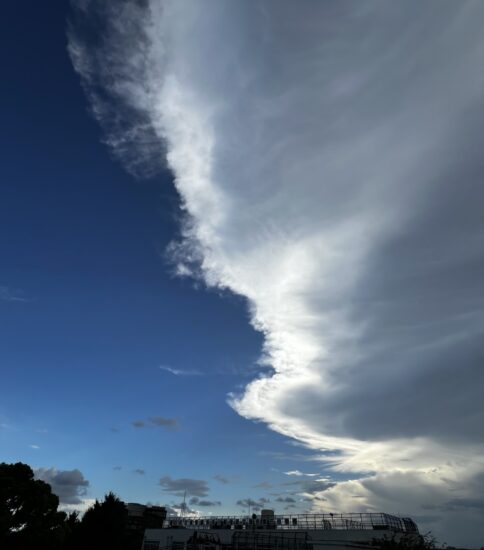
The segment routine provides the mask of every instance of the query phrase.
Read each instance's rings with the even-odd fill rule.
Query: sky
[[[1,32],[2,102],[0,189],[0,367],[0,460],[27,462],[59,495],[63,509],[83,509],[111,489],[125,501],[164,504],[176,511],[185,496],[191,511],[204,514],[237,514],[270,506],[278,513],[380,511],[414,517],[423,532],[431,530],[440,542],[476,548],[484,544],[484,399],[484,241],[482,144],[484,73],[483,3],[479,1],[322,1],[121,0],[115,4],[84,0],[54,4],[24,0],[5,6]]]

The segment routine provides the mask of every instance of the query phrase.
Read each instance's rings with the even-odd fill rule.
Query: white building
[[[413,520],[382,513],[322,514],[305,514],[276,516],[272,510],[263,510],[260,516],[242,517],[168,517],[162,529],[146,529],[143,543],[143,550],[322,550],[335,550],[378,547],[378,540],[404,537],[419,537],[418,529]]]

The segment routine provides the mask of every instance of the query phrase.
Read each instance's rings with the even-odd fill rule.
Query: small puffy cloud
[[[204,507],[221,506],[221,502],[219,501],[212,501],[208,500],[200,499],[197,497],[192,497],[189,502],[190,505],[195,505]]]
[[[296,503],[296,499],[293,499],[295,498],[289,496],[283,497],[280,496],[275,499],[275,501],[279,503],[292,504]]]
[[[41,449],[39,448],[41,447],[35,444],[30,444],[29,447],[32,449],[37,450]]]
[[[209,492],[209,488],[207,482],[204,480],[189,478],[182,478],[174,479],[169,476],[165,476],[160,479],[159,483],[163,491],[175,495],[183,497],[184,495],[198,497],[206,497]]]
[[[220,474],[217,474],[213,476],[213,478],[223,484],[227,484],[230,482],[229,478],[226,477]]]
[[[151,423],[155,426],[162,427],[170,429],[175,429],[179,427],[179,423],[177,419],[173,418],[169,418],[161,416],[154,416],[149,419]]]
[[[143,428],[147,425],[146,424],[143,420],[137,420],[132,422],[133,427],[138,428]]]
[[[72,505],[79,505],[83,503],[82,497],[86,495],[87,489],[89,482],[84,476],[81,471],[77,469],[71,470],[59,470],[55,468],[39,468],[34,470],[35,477],[49,484],[52,488],[52,492],[58,496],[61,504]]]
[[[153,416],[146,420],[137,420],[132,422],[133,427],[138,428],[144,428],[152,426],[164,428],[170,430],[176,430],[179,426],[179,422],[176,418],[172,418],[161,416]]]
[[[217,506],[221,506],[221,501],[214,501],[204,500],[200,500],[198,503],[199,506],[206,507]]]
[[[260,499],[254,500],[250,498],[241,499],[237,500],[236,505],[242,507],[246,509],[250,509],[255,512],[260,510],[271,501],[267,498],[261,497]]]

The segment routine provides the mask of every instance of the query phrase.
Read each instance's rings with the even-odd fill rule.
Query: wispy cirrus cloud
[[[163,365],[159,365],[159,369],[170,373],[176,376],[201,376],[203,373],[200,371],[192,369],[177,369],[169,366]]]
[[[484,121],[482,67],[484,4],[477,2],[313,2],[234,3],[158,0],[142,3],[127,1],[89,13],[103,21],[103,40],[93,44],[80,26],[71,30],[69,51],[110,143],[132,173],[154,172],[165,157],[182,199],[186,217],[182,241],[171,246],[179,271],[200,277],[210,286],[228,289],[248,299],[252,324],[265,338],[262,362],[271,367],[271,374],[257,377],[229,402],[245,418],[266,422],[271,428],[317,451],[325,465],[353,479],[322,489],[320,497],[344,510],[358,504],[369,509],[393,503],[381,496],[406,486],[400,510],[420,510],[422,491],[439,506],[456,498],[477,499],[475,480],[484,472],[484,406],[480,395],[484,377],[478,358],[484,353],[484,249],[482,131]],[[459,533],[453,527],[464,512],[456,507],[441,512],[438,535],[462,545],[481,545],[484,528],[479,520]],[[465,479],[452,495],[445,479]]]
[[[322,474],[314,473],[306,473],[302,472],[299,470],[290,470],[292,471],[282,472],[286,475],[291,476],[298,476],[317,477],[321,475]]]
[[[13,303],[18,302],[23,303],[31,301],[25,297],[24,292],[18,289],[14,289],[8,286],[0,285],[0,302],[11,302]]]

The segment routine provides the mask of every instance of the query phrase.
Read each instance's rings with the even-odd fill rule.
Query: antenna
[[[182,508],[182,518],[184,515],[185,510],[186,512],[186,490],[185,488],[184,494],[184,498]]]

